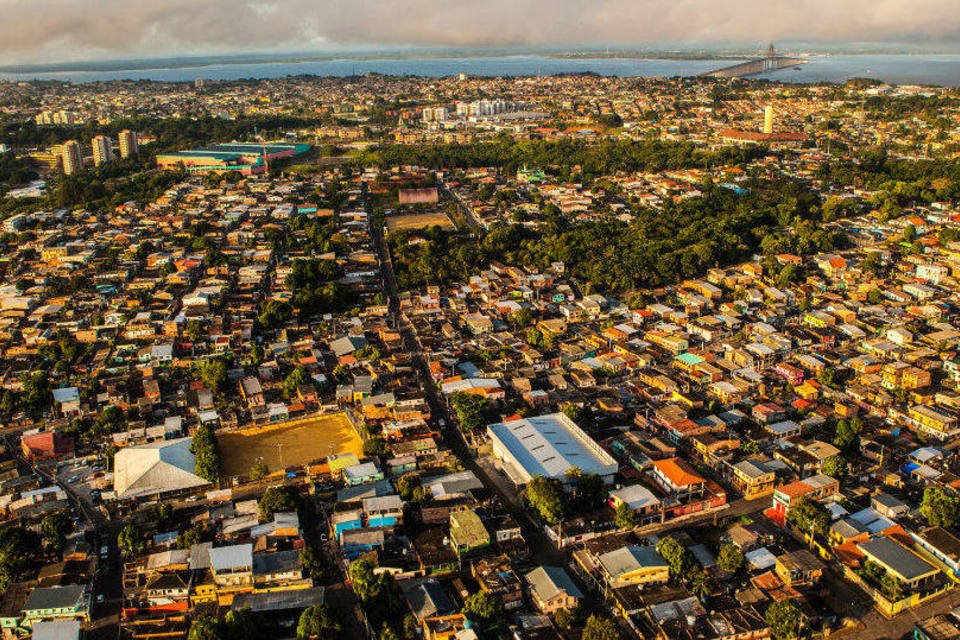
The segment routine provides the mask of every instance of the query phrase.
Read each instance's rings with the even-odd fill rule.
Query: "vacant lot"
[[[302,465],[323,459],[333,454],[351,452],[360,455],[362,451],[362,441],[345,415],[341,414],[295,420],[279,424],[218,434],[218,440],[223,462],[223,473],[227,476],[246,475],[256,461],[261,458],[273,473],[286,467]]]
[[[389,231],[404,230],[412,230],[423,229],[432,226],[439,226],[446,230],[453,230],[455,226],[445,212],[433,212],[431,213],[426,213],[399,215],[391,216],[386,218],[386,224]]]

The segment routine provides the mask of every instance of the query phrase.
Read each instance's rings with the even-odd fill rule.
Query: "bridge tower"
[[[765,58],[763,60],[763,67],[764,71],[770,71],[776,69],[776,51],[773,43],[771,42],[769,45]]]

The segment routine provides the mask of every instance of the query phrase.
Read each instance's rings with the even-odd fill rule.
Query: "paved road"
[[[405,351],[410,355],[433,416],[444,420],[446,426],[442,431],[444,442],[466,469],[471,471],[499,498],[507,512],[511,514],[521,527],[522,533],[530,548],[533,560],[542,564],[564,563],[565,555],[554,548],[543,531],[533,521],[522,506],[516,491],[510,492],[508,487],[491,476],[487,469],[478,463],[460,431],[454,426],[457,424],[431,375],[424,351],[409,322],[400,312],[397,284],[391,260],[381,228],[372,228],[371,233],[381,267],[381,273],[391,315],[403,341]]]
[[[921,606],[898,615],[892,620],[888,620],[871,607],[873,602],[860,600],[854,603],[862,611],[869,607],[868,612],[859,616],[858,620],[860,624],[855,628],[843,631],[836,632],[830,636],[844,640],[900,640],[908,637],[913,631],[915,623],[935,615],[947,613],[960,605],[960,592],[955,588],[936,599]]]
[[[485,228],[484,224],[476,216],[470,206],[466,203],[457,195],[452,192],[442,179],[439,184],[440,190],[447,198],[455,203],[464,215],[468,225],[474,230]]]

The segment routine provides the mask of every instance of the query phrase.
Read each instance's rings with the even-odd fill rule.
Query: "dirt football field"
[[[362,441],[346,416],[341,413],[324,416],[299,419],[277,424],[221,433],[217,437],[223,464],[224,476],[246,475],[257,460],[262,458],[272,473],[291,466],[299,466],[323,459],[333,454],[353,452],[360,456],[362,449]]]

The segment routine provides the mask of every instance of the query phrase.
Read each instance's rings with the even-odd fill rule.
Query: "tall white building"
[[[129,130],[123,130],[118,135],[118,139],[121,158],[126,158],[137,155],[139,151],[137,133]]]
[[[109,137],[102,135],[98,135],[92,139],[93,158],[95,166],[99,166],[106,163],[111,162],[114,158],[112,147],[112,143]]]
[[[75,139],[65,142],[62,148],[61,155],[64,173],[68,175],[72,175],[81,171],[83,167],[83,162],[80,144]]]

